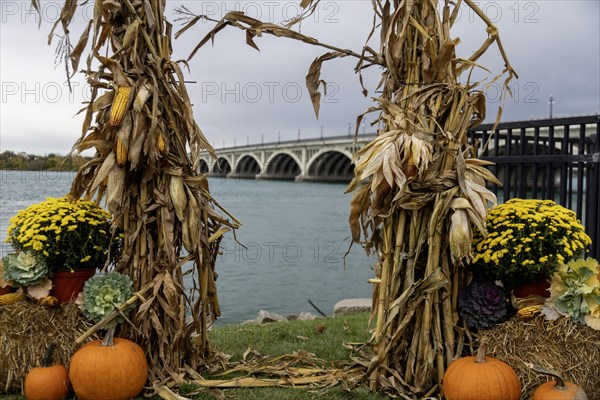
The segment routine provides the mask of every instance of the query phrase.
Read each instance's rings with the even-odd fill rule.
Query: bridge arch
[[[243,154],[238,160],[235,166],[235,173],[237,177],[244,178],[254,178],[261,173],[261,169],[260,162],[255,155],[251,154]]]
[[[200,159],[200,164],[199,162],[200,169],[200,173],[204,174],[209,172],[209,168],[208,164],[204,159]]]
[[[223,157],[219,157],[213,166],[212,175],[217,176],[224,177],[232,171],[231,165],[229,161],[225,158]]]
[[[295,180],[298,176],[302,175],[302,162],[293,154],[286,151],[281,151],[273,154],[267,161],[265,171],[260,177],[267,179],[286,180]]]
[[[307,172],[304,176],[304,180],[309,180],[333,182],[348,182],[354,177],[354,166],[352,163],[352,155],[344,150],[326,150],[315,154],[307,164]]]

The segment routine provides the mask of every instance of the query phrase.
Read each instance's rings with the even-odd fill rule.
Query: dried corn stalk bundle
[[[231,222],[216,211],[219,206],[209,193],[207,180],[199,171],[199,158],[202,151],[214,152],[195,121],[180,65],[171,60],[171,26],[163,17],[165,2],[157,0],[95,1],[93,16],[76,45],[69,48],[68,30],[77,9],[77,1],[67,0],[55,26],[62,25],[65,35],[62,40],[63,48],[69,51],[65,57],[73,71],[77,71],[80,58],[92,38],[85,72],[91,89],[91,98],[86,108],[81,137],[74,146],[75,151],[96,150],[95,158],[80,168],[69,194],[77,199],[82,196],[99,201],[105,199],[107,207],[114,216],[114,233],[123,234],[123,244],[117,269],[133,278],[136,291],[152,283],[152,288],[138,304],[137,311],[131,320],[134,326],[125,326],[123,334],[133,338],[144,348],[150,360],[150,379],[154,381],[176,378],[183,367],[199,368],[212,356],[207,341],[207,328],[220,314],[215,282],[216,276],[214,265],[221,237],[229,228],[238,226],[235,219]],[[188,292],[183,283],[184,263],[192,263],[191,271],[193,288]],[[186,321],[186,314],[191,312],[191,318]]]
[[[488,25],[489,38],[469,60],[458,59],[454,52],[459,40],[450,38],[450,30],[458,14],[460,2],[453,9],[447,0],[440,16],[437,1],[374,1],[376,11],[375,26],[380,24],[380,53],[365,46],[365,53],[375,54],[384,69],[380,86],[383,95],[376,99],[377,105],[367,112],[379,111],[377,137],[357,153],[355,159],[355,177],[347,189],[354,194],[351,204],[350,223],[354,242],[364,242],[366,250],[378,253],[379,263],[373,294],[373,312],[377,320],[373,339],[374,354],[368,365],[366,376],[372,389],[390,389],[409,399],[438,393],[445,369],[452,360],[461,355],[462,335],[457,326],[457,295],[465,277],[460,264],[470,258],[473,228],[484,232],[487,206],[495,203],[495,197],[486,187],[486,182],[500,183],[485,167],[486,163],[477,159],[474,149],[468,144],[466,132],[480,123],[485,117],[485,97],[479,85],[459,81],[460,73],[470,69],[494,41],[505,56],[495,28],[471,1],[465,1]],[[506,84],[515,74],[505,57]],[[361,59],[357,68],[370,66]]]

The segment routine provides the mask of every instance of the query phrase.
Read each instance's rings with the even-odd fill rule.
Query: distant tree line
[[[45,155],[35,155],[22,152],[17,153],[8,150],[0,153],[0,170],[16,170],[37,171],[41,170],[60,171],[75,171],[84,163],[92,158],[77,155],[68,157],[58,154],[52,153]]]

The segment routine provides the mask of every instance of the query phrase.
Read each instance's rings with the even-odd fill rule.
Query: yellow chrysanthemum
[[[6,242],[11,244],[15,250],[29,249],[45,260],[50,267],[54,265],[65,266],[74,270],[83,259],[87,263],[103,263],[110,245],[111,236],[107,234],[111,225],[111,218],[110,214],[91,201],[79,200],[72,200],[65,198],[48,198],[47,200],[30,206],[26,209],[20,211],[10,219]]]
[[[500,278],[526,277],[536,275],[549,276],[558,265],[576,257],[583,255],[586,249],[591,243],[590,237],[584,233],[584,228],[576,218],[575,213],[549,200],[533,200],[513,199],[490,210],[488,214],[487,223],[488,236],[484,237],[478,232],[475,233],[473,251],[473,264],[477,264],[487,269],[490,274]]]

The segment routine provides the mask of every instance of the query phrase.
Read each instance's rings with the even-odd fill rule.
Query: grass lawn
[[[368,314],[359,314],[345,317],[316,319],[312,321],[302,321],[284,322],[263,326],[232,324],[215,327],[210,333],[210,343],[225,353],[231,355],[230,361],[240,361],[249,347],[265,356],[276,356],[286,354],[302,349],[314,354],[318,357],[328,362],[349,360],[350,351],[343,347],[343,343],[360,342],[369,338],[367,328]],[[318,399],[337,400],[353,399],[360,400],[371,400],[390,399],[387,395],[370,393],[365,387],[348,392],[339,387],[327,388],[246,388],[224,389],[220,391],[212,391],[195,387],[191,385],[186,385],[180,388],[181,395],[198,400],[301,400]],[[25,398],[20,396],[0,396],[1,399],[20,400]],[[326,330],[318,329],[319,325],[324,326]],[[231,377],[219,378],[226,379]]]
[[[349,360],[350,351],[343,346],[343,343],[360,342],[370,338],[367,329],[368,313],[345,317],[316,319],[312,321],[302,321],[284,322],[263,326],[233,324],[217,327],[210,334],[210,342],[224,352],[232,356],[230,361],[239,361],[247,349],[251,348],[263,355],[275,356],[294,352],[301,349],[309,352],[326,361]],[[339,400],[346,399],[371,400],[390,399],[386,395],[370,393],[365,387],[348,393],[340,387],[323,389],[307,388],[239,388],[222,390],[223,399],[250,400],[301,400],[316,399]],[[192,396],[194,399],[213,400],[220,396],[205,390]],[[321,334],[317,328],[320,324],[326,328]],[[182,392],[189,388],[184,387]],[[190,387],[192,393],[194,388]]]
[[[250,324],[245,325],[235,324],[219,326],[212,330],[209,335],[210,343],[226,353],[232,355],[231,361],[239,361],[246,350],[250,347],[263,355],[274,356],[284,354],[288,354],[300,349],[313,353],[323,360],[328,361],[348,360],[350,353],[342,344],[350,342],[361,342],[369,338],[367,330],[368,314],[350,315],[352,316],[333,318],[322,318],[310,321],[299,321],[283,322],[261,326]],[[326,328],[322,333],[317,332],[317,327],[320,325]]]

